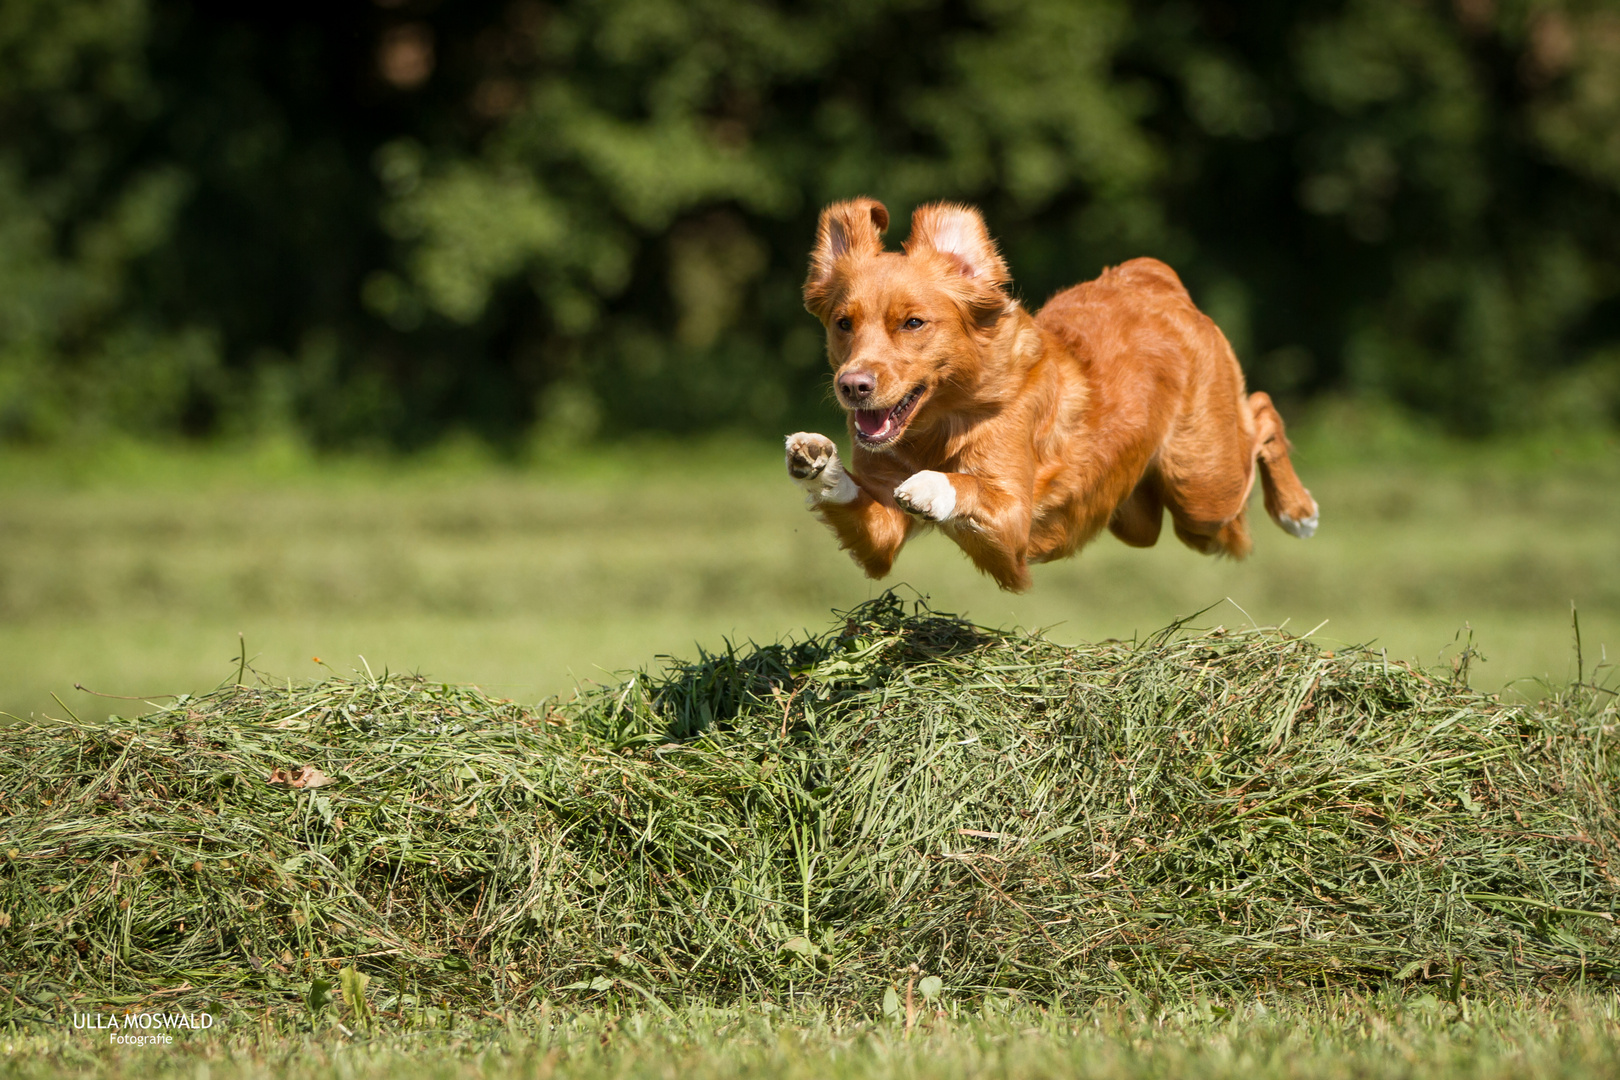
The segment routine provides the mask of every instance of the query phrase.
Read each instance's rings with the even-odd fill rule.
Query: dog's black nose
[[[872,395],[876,388],[875,376],[861,370],[840,375],[837,380],[839,390],[846,402],[853,404],[863,402]]]

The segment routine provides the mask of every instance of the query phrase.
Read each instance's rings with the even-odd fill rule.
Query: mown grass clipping
[[[407,676],[329,680],[301,688],[233,685],[136,719],[55,722],[9,729],[0,745],[0,1019],[57,1021],[69,1003],[205,1002],[296,1011],[341,967],[365,973],[383,1023],[409,1003],[489,1011],[542,1002],[653,1007],[722,1002],[832,1000],[867,1007],[914,979],[947,996],[1251,991],[1417,979],[1507,988],[1616,977],[1614,695],[1581,685],[1536,707],[1504,704],[1365,650],[1334,653],[1280,632],[1171,628],[1145,641],[1070,647],[1025,634],[989,631],[888,594],[841,616],[829,632],[798,642],[734,649],[535,709]]]

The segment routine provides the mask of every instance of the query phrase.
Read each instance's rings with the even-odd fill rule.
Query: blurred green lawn
[[[766,641],[830,622],[830,609],[855,605],[884,587],[866,580],[801,504],[771,444],[718,442],[694,446],[655,442],[514,469],[495,466],[468,451],[405,464],[350,459],[324,463],[291,451],[8,454],[0,458],[0,710],[63,715],[52,693],[81,716],[142,709],[140,702],[99,699],[72,688],[135,696],[206,690],[235,675],[239,632],[255,670],[278,680],[319,678],[322,667],[410,670],[529,702],[626,669],[744,639]],[[998,592],[943,537],[927,536],[905,551],[891,579],[987,625],[1045,627],[1060,641],[1141,635],[1214,604],[1198,624],[1282,624],[1332,642],[1371,643],[1428,666],[1450,661],[1465,625],[1486,657],[1472,681],[1488,691],[1533,676],[1564,683],[1575,673],[1570,605],[1578,606],[1587,668],[1620,650],[1620,460],[1613,438],[1566,451],[1553,440],[1511,448],[1414,443],[1324,422],[1299,441],[1298,466],[1324,509],[1319,536],[1297,542],[1255,514],[1256,553],[1244,564],[1208,560],[1168,540],[1149,552],[1127,549],[1106,535],[1074,560],[1035,569],[1035,588],[1021,597]]]

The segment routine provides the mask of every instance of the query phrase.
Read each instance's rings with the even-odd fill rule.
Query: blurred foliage
[[[819,327],[800,308],[798,289],[818,207],[860,192],[886,200],[898,221],[918,202],[949,197],[982,205],[1029,301],[1135,254],[1167,258],[1234,341],[1255,385],[1294,401],[1330,390],[1385,397],[1470,434],[1541,425],[1606,426],[1620,421],[1620,10],[1605,0],[1362,0],[1240,3],[1100,0],[616,0],[208,5],[167,0],[9,0],[0,7],[0,439],[55,442],[101,426],[157,435],[297,432],[320,444],[420,445],[462,429],[511,447],[631,431],[739,427],[772,432],[827,419]]]

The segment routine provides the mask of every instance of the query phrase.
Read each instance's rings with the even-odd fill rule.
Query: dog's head
[[[866,197],[829,205],[822,213],[804,292],[806,307],[824,323],[838,401],[852,416],[856,440],[868,450],[892,448],[908,429],[921,429],[973,392],[999,322],[1016,305],[1004,290],[1009,274],[977,209],[941,202],[917,209],[902,253],[886,251],[881,238],[890,220],[884,205]]]

